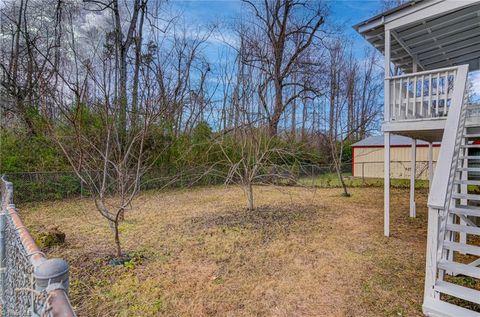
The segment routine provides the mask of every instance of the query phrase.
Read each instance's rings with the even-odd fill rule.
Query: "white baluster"
[[[444,105],[443,116],[446,116],[447,114],[447,106],[448,88],[448,72],[445,73],[444,86]]]
[[[400,81],[399,96],[399,104],[398,113],[398,117],[401,118],[402,109],[403,105],[403,80],[401,77]]]
[[[424,76],[423,74],[421,78],[420,95],[421,99],[420,104],[420,116],[423,117],[424,115]]]
[[[414,80],[413,81],[414,85],[413,90],[414,90],[413,95],[413,100],[412,115],[414,119],[416,118],[417,98],[417,76],[414,76]]]
[[[429,77],[429,90],[428,107],[428,116],[430,117],[432,116],[432,112],[431,110],[433,105],[432,104],[432,74],[430,74]]]
[[[435,116],[439,117],[439,106],[440,86],[440,73],[437,73],[436,88],[436,112]]]
[[[392,100],[391,117],[394,118],[395,118],[397,104],[396,106],[396,81],[394,78],[392,81],[391,79],[392,87],[391,89],[392,93]]]
[[[410,95],[409,97],[410,83],[410,78],[407,77],[406,90],[406,100],[405,113],[405,117],[408,118],[409,118],[409,103]]]

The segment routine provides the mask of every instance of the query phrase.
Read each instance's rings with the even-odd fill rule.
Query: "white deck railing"
[[[451,103],[454,85],[458,70],[458,66],[446,68],[389,77],[389,93],[390,106],[389,111],[389,121],[400,121],[426,119],[437,118],[446,119]]]

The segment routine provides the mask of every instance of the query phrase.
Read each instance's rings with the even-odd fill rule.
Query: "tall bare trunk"
[[[291,126],[292,124],[291,131],[292,138],[295,142],[296,138],[296,113],[297,109],[296,104],[296,100],[293,100],[292,105]],[[294,94],[296,94],[295,88],[294,90]]]
[[[304,142],[306,138],[306,130],[305,132],[307,117],[308,113],[307,112],[308,108],[307,103],[306,97],[303,101],[302,122],[301,137]],[[313,127],[315,123],[314,122],[315,118],[313,116],[312,121],[312,127]]]
[[[254,209],[254,200],[253,187],[251,183],[250,183],[245,186],[245,190],[247,198],[247,210],[249,211],[253,211]]]
[[[273,113],[270,119],[269,126],[269,135],[272,137],[277,135],[278,131],[278,127],[283,111],[283,97],[282,84],[279,80],[275,80],[274,88],[275,92],[274,109]]]
[[[339,179],[342,186],[343,190],[342,196],[349,197],[350,195],[342,174],[341,173],[341,162],[340,164],[336,164],[336,169],[337,175]]]
[[[137,123],[138,117],[138,98],[139,76],[141,60],[143,33],[143,27],[145,11],[145,8],[142,9],[139,22],[138,31],[138,35],[135,39],[135,59],[133,80],[132,99],[132,130],[135,131]]]

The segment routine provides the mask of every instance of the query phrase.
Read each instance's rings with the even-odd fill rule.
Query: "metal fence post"
[[[2,177],[1,182],[0,241],[0,289],[0,296],[2,309],[1,316],[17,315],[21,316],[76,317],[68,298],[69,274],[68,264],[63,259],[47,259],[38,247],[19,216],[13,203],[13,185]],[[23,293],[17,293],[17,289],[23,289]]]
[[[40,292],[46,290],[50,286],[54,284],[58,284],[57,286],[68,292],[69,282],[69,268],[67,262],[61,259],[49,259],[45,261],[35,268],[34,274],[35,280],[35,286],[36,290]]]
[[[74,317],[75,315],[68,299],[69,277],[69,267],[66,261],[59,259],[48,259],[36,266],[33,275],[35,279],[35,288],[37,292],[48,294],[47,301],[37,308],[42,315],[48,310],[50,314],[47,316],[57,316]]]
[[[0,303],[2,303],[2,316],[6,316],[6,309],[4,304],[5,284],[6,259],[5,244],[6,215],[5,211],[2,207],[0,214],[0,299]]]
[[[2,190],[0,200],[0,293],[0,302],[2,305],[2,316],[7,316],[7,310],[5,298],[5,290],[6,286],[5,283],[6,281],[5,276],[7,268],[6,267],[6,239],[5,235],[6,227],[6,216],[7,206],[13,202],[13,183],[5,181],[5,175],[1,178],[2,186]]]

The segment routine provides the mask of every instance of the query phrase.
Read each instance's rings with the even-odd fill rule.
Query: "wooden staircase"
[[[480,264],[480,229],[477,224],[480,219],[480,194],[469,193],[468,187],[472,188],[480,185],[480,159],[480,144],[475,144],[475,141],[480,141],[480,134],[470,134],[469,131],[476,128],[464,128],[458,163],[456,167],[452,193],[444,230],[439,230],[445,233],[443,238],[442,255],[437,263],[439,272],[433,290],[438,293],[440,298],[454,297],[480,306],[480,291],[455,282],[455,279],[449,279],[448,276],[463,276],[480,281],[480,268],[476,267]],[[453,313],[453,316],[480,316],[480,313],[453,305],[447,302],[442,306]]]
[[[429,193],[429,221],[427,251],[427,262],[423,311],[427,316],[458,317],[480,316],[480,233],[480,194],[478,190],[480,185],[480,126],[465,126],[468,107],[465,103],[463,78],[459,78],[460,81],[456,83],[457,95],[452,108],[448,116],[435,176]]]

